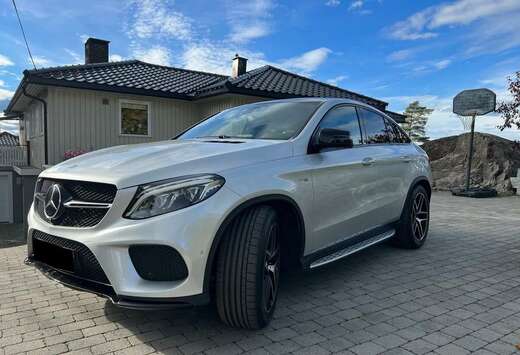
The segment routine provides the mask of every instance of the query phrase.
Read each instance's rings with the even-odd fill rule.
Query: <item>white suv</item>
[[[173,140],[153,143],[121,146],[96,151],[64,162],[42,172],[37,183],[34,202],[29,214],[28,260],[47,275],[71,287],[103,295],[119,306],[140,309],[206,304],[213,298],[224,322],[235,327],[260,328],[268,323],[274,311],[278,292],[280,270],[298,266],[309,269],[324,265],[385,240],[407,248],[420,248],[428,233],[431,177],[428,156],[385,114],[363,103],[342,99],[309,98],[272,101],[250,104],[223,111],[190,128]]]

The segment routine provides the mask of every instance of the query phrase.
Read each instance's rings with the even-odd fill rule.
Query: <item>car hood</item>
[[[39,177],[100,182],[115,184],[119,188],[123,188],[179,176],[204,173],[217,173],[221,171],[247,165],[273,160],[281,159],[292,155],[292,143],[285,141],[263,140],[234,140],[230,141],[220,140],[171,140],[151,143],[118,146],[99,150],[63,162],[43,171]]]

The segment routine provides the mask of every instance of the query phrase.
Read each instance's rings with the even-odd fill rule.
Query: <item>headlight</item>
[[[124,214],[124,218],[135,219],[143,219],[163,214],[185,208],[198,203],[208,198],[214,194],[224,185],[225,179],[217,175],[195,175],[186,177],[163,180],[148,184],[139,186],[135,196]]]

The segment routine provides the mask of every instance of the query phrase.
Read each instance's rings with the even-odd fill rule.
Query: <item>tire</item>
[[[236,218],[231,224],[227,231],[221,244],[217,260],[216,283],[216,305],[220,317],[228,326],[247,329],[259,329],[265,327],[271,319],[275,309],[278,291],[280,267],[280,240],[278,219],[275,210],[268,206],[258,206],[247,210]]]
[[[395,245],[403,248],[412,249],[418,249],[423,245],[428,235],[430,211],[429,207],[430,201],[429,196],[425,188],[420,185],[416,185],[407,199],[404,206],[400,220],[397,225],[396,232],[396,236],[392,239]]]

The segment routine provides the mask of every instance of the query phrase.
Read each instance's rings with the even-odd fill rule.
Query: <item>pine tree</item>
[[[428,121],[428,117],[434,110],[420,105],[419,101],[414,101],[408,105],[404,113],[406,117],[406,122],[402,124],[402,128],[407,132],[412,140],[418,142],[425,142],[430,138],[426,136],[425,127]]]

